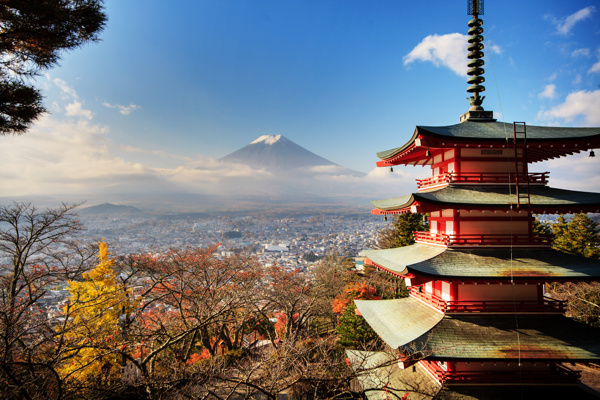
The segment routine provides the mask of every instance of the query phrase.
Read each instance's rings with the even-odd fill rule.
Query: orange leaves
[[[333,311],[338,314],[342,314],[344,310],[352,300],[359,299],[368,300],[381,298],[376,293],[376,288],[366,283],[358,282],[351,282],[345,286],[343,292],[335,298],[332,304]]]

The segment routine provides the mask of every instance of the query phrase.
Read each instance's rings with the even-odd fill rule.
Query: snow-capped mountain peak
[[[263,135],[258,138],[249,144],[251,144],[264,143],[268,145],[271,145],[276,143],[281,140],[282,135],[278,134],[280,135]]]

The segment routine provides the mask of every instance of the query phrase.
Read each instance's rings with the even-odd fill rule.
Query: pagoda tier
[[[600,281],[600,260],[587,258],[551,249],[516,248],[509,252],[502,248],[473,247],[468,249],[458,248],[447,248],[416,243],[410,246],[389,249],[365,250],[366,262],[396,276],[410,279],[412,283],[436,280],[459,283],[471,282],[502,283],[509,281],[542,283],[560,281]]]
[[[424,368],[441,384],[480,384],[484,382],[489,384],[558,383],[575,383],[579,375],[560,363],[591,362],[600,362],[600,343],[598,339],[598,330],[560,315],[533,316],[505,315],[449,315],[432,308],[423,308],[413,297],[394,300],[354,301],[361,314],[390,348],[398,349],[400,356],[400,367],[405,368],[417,362]]]
[[[471,162],[492,157],[502,158],[505,163],[507,155],[514,155],[513,130],[513,124],[498,122],[482,122],[466,121],[455,125],[435,127],[427,126],[417,126],[410,140],[404,146],[377,153],[380,160],[377,166],[410,165],[433,165],[440,162],[442,158],[457,157],[469,158]],[[600,128],[570,128],[534,126],[528,125],[526,129],[527,144],[518,142],[515,146],[527,148],[528,162],[536,162],[573,154],[591,149],[600,147]]]
[[[488,186],[479,185],[469,186],[450,185],[444,188],[423,192],[419,192],[399,197],[389,199],[372,201],[374,207],[373,214],[400,214],[408,212],[430,213],[441,210],[487,210],[508,211],[518,207],[525,208],[529,211],[540,214],[547,213],[563,213],[600,212],[600,194],[596,193],[558,189],[545,186],[533,186],[529,188],[529,198],[526,202],[522,200],[518,203],[516,189],[508,185]]]

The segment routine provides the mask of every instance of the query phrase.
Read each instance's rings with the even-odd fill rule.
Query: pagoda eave
[[[508,283],[512,281],[526,284],[540,282],[600,281],[600,261],[566,253],[552,249],[492,248],[451,249],[420,244],[414,244],[409,246],[390,249],[364,251],[369,264],[398,277],[415,279],[414,285],[434,280],[463,283]],[[512,262],[506,258],[507,254],[512,254]]]
[[[528,199],[517,198],[517,192],[513,186],[503,185],[451,185],[427,191],[423,191],[400,197],[388,199],[372,201],[375,210],[371,211],[373,215],[399,214],[409,212],[418,213],[438,211],[443,209],[484,210],[510,211],[522,210],[540,214],[600,212],[600,193],[576,191],[552,188],[547,186],[530,186]]]
[[[400,147],[380,152],[376,155],[382,160],[377,162],[377,166],[386,167],[397,165],[425,165],[431,163],[431,154],[436,150],[442,150],[456,148],[473,148],[492,149],[515,148],[507,140],[512,140],[513,132],[512,124],[497,122],[466,122],[450,126],[433,127],[417,126],[412,136],[407,143]],[[600,128],[566,128],[527,126],[528,135],[527,144],[529,162],[537,162],[557,158],[600,147]],[[517,147],[525,147],[517,142]]]

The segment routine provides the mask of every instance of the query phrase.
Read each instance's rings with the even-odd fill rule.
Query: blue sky
[[[217,189],[233,173],[215,160],[266,134],[280,134],[337,164],[368,173],[367,178],[392,180],[399,187],[397,195],[416,190],[413,178],[429,176],[429,170],[408,168],[384,179],[375,169],[376,152],[399,146],[409,138],[416,125],[447,125],[457,123],[460,115],[468,110],[466,74],[466,0],[435,0],[427,2],[336,0],[126,0],[107,0],[108,23],[100,41],[65,54],[59,66],[45,72],[36,82],[44,89],[46,107],[51,111],[24,136],[0,138],[0,172],[4,197],[52,196],[66,200],[86,199],[93,204],[111,199],[106,194],[159,187],[192,190],[203,194]],[[485,2],[484,24],[486,84],[484,107],[506,122],[523,121],[534,125],[600,126],[600,1],[490,1]],[[595,173],[598,161],[582,156],[532,168],[539,171],[550,169],[552,186],[594,190],[600,183]]]

